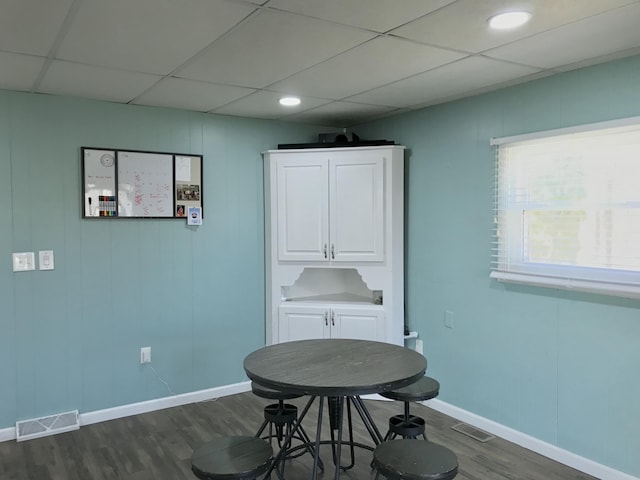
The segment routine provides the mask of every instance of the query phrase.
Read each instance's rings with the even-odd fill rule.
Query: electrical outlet
[[[140,350],[140,364],[150,364],[151,362],[151,347],[142,347]]]
[[[416,339],[415,342],[415,351],[421,354],[423,354],[423,340],[421,339]]]
[[[454,316],[453,312],[449,311],[445,311],[444,314],[444,326],[447,328],[453,328],[453,316]]]

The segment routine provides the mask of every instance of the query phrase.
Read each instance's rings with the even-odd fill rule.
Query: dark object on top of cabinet
[[[363,140],[356,134],[352,132],[335,132],[333,133],[322,133],[318,135],[320,141],[312,143],[292,144],[279,144],[277,149],[295,149],[318,148],[345,147],[380,146],[381,145],[394,145],[395,141],[383,140]]]

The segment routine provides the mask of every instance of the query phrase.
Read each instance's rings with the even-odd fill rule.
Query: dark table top
[[[402,387],[413,383],[424,375],[427,365],[425,357],[410,349],[392,344],[363,340],[339,339],[320,339],[289,342],[267,346],[248,355],[244,361],[244,369],[251,380],[261,385],[278,390],[284,390],[308,395],[329,396],[351,396],[375,393]]]

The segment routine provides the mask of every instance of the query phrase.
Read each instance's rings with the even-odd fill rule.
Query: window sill
[[[552,288],[557,288],[567,290],[622,297],[627,298],[640,299],[640,285],[634,285],[592,281],[534,275],[528,274],[492,271],[490,277],[501,282]]]

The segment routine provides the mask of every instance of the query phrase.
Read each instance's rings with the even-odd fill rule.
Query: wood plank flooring
[[[10,441],[0,443],[0,480],[101,480],[112,479],[135,480],[192,480],[196,478],[190,470],[190,458],[194,448],[213,437],[225,435],[254,435],[263,420],[263,407],[270,402],[247,392],[210,401],[187,405],[82,427],[76,431],[19,443]],[[428,439],[446,446],[455,452],[459,461],[458,480],[597,480],[592,477],[499,438],[482,443],[451,429],[458,421],[424,406],[412,404],[412,412],[426,419]],[[402,404],[397,402],[366,400],[366,404],[383,434],[389,416],[402,412]],[[342,474],[343,480],[372,480],[375,476],[370,469],[371,451],[356,448],[356,463],[354,468]],[[306,454],[287,463],[285,473],[286,480],[310,479],[311,458]],[[370,438],[354,410],[355,440],[370,444]],[[328,467],[326,472],[318,477],[325,480],[333,477],[329,446],[322,446],[321,456]],[[314,435],[318,409],[313,406],[303,424],[309,435]],[[292,401],[301,410],[307,400],[297,399]]]

